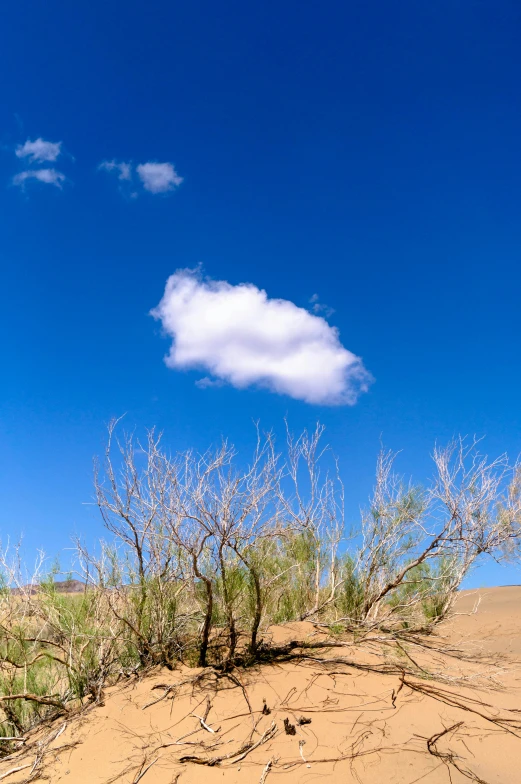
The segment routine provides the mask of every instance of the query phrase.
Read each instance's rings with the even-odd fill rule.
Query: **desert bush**
[[[104,458],[95,471],[96,500],[111,540],[101,543],[97,554],[76,542],[80,583],[67,582],[68,588],[80,586],[80,592],[65,594],[58,590],[53,570],[44,578],[41,560],[32,579],[22,578],[19,554],[1,556],[0,603],[0,700],[3,734],[17,734],[52,711],[65,710],[68,704],[100,699],[104,685],[137,669],[158,665],[174,668],[177,662],[226,669],[257,660],[266,652],[263,637],[271,624],[312,618],[335,630],[406,629],[419,631],[431,628],[449,613],[461,582],[480,556],[508,557],[517,552],[521,520],[521,473],[503,457],[490,462],[478,451],[478,442],[461,440],[433,452],[435,473],[431,482],[423,488],[406,482],[394,472],[395,455],[383,451],[378,458],[375,488],[360,523],[346,540],[344,520],[344,493],[337,463],[322,443],[322,427],[294,438],[288,433],[285,453],[278,454],[272,434],[260,434],[250,462],[245,465],[227,442],[199,456],[190,451],[170,456],[162,446],[161,437],[150,431],[143,445],[132,435],[117,436],[117,422],[112,422]]]
[[[117,613],[134,635],[141,663],[169,663],[173,651],[158,643],[158,638],[171,639],[173,631],[164,635],[157,623],[146,623],[148,617],[167,618],[164,601],[174,583],[183,595],[174,627],[189,649],[193,648],[194,621],[200,621],[195,633],[199,649],[198,663],[205,667],[209,648],[224,651],[223,665],[231,664],[240,646],[240,655],[256,656],[262,626],[277,620],[303,619],[319,614],[334,603],[341,580],[337,566],[337,552],[343,533],[343,489],[333,460],[334,475],[320,472],[328,451],[320,446],[322,427],[293,439],[288,432],[286,460],[276,453],[272,436],[258,434],[256,449],[248,466],[240,466],[234,449],[224,441],[218,449],[197,456],[191,451],[171,457],[159,448],[161,439],[150,432],[144,448],[129,435],[119,441],[115,435],[116,422],[111,424],[104,463],[96,472],[96,496],[105,524],[123,550],[125,569],[120,569],[118,606],[126,605],[125,612]],[[180,635],[181,618],[189,621]],[[143,455],[140,469],[135,456]],[[177,643],[177,651],[181,656],[183,645]]]
[[[80,593],[62,593],[57,587],[54,570],[42,577],[43,557],[29,581],[20,571],[20,561],[17,551],[10,559],[9,552],[4,551],[1,557],[4,587],[0,601],[0,709],[4,716],[0,726],[5,735],[17,735],[48,715],[65,709],[66,704],[72,701],[81,704],[85,698],[98,699],[109,674],[119,665],[119,648],[116,625],[102,592],[90,590],[86,585]]]
[[[428,620],[439,620],[446,616],[452,605],[458,588],[479,557],[485,554],[501,557],[516,550],[520,538],[521,510],[518,466],[510,466],[505,455],[490,462],[478,451],[479,442],[460,439],[443,448],[436,447],[433,453],[435,472],[432,482],[424,488],[405,483],[393,470],[395,455],[383,451],[378,458],[376,484],[369,508],[363,513],[361,532],[362,542],[356,557],[356,573],[361,581],[364,598],[361,616],[365,622],[381,623],[392,614],[399,621],[400,612],[410,614],[411,607],[417,610],[423,608]]]
[[[221,646],[226,664],[233,661],[239,646],[255,656],[262,628],[271,623],[310,618],[344,619],[347,625],[399,624],[415,615],[418,626],[438,621],[448,613],[459,585],[480,554],[510,552],[518,541],[521,510],[519,469],[510,467],[505,456],[490,462],[478,452],[478,442],[461,439],[433,452],[435,475],[426,488],[407,483],[394,472],[395,455],[383,451],[378,458],[374,493],[348,548],[344,542],[344,496],[338,466],[322,443],[323,428],[294,437],[288,431],[285,455],[277,454],[272,435],[259,436],[251,463],[242,468],[234,449],[225,442],[216,450],[199,455],[189,452],[171,457],[159,449],[160,440],[149,432],[142,471],[135,464],[136,446],[131,436],[118,446],[121,473],[117,479],[111,452],[115,424],[110,426],[105,468],[108,493],[97,479],[97,499],[106,524],[124,546],[129,567],[122,581],[136,605],[131,613],[135,633],[149,651],[154,636],[170,640],[177,629],[176,652],[182,653],[182,641],[195,634],[200,666],[207,664],[209,648]],[[174,583],[183,595],[174,614],[162,606]],[[167,663],[173,649],[155,660]],[[151,620],[144,629],[145,614]]]

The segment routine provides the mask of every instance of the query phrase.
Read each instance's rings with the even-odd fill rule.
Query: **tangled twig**
[[[245,758],[252,751],[273,738],[277,731],[276,723],[272,722],[270,728],[264,732],[260,739],[256,742],[249,741],[244,744],[237,750],[226,755],[216,757],[204,758],[194,755],[186,755],[180,758],[178,762],[185,763],[190,762],[201,765],[214,766],[218,765],[227,760],[234,759],[234,762],[239,762]]]

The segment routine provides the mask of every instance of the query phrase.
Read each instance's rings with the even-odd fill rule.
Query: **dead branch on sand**
[[[191,762],[197,764],[211,766],[219,765],[222,761],[233,759],[234,763],[242,760],[251,752],[274,737],[277,731],[276,723],[272,722],[271,726],[264,732],[259,741],[253,743],[251,740],[242,745],[239,749],[226,755],[216,757],[204,758],[193,755],[186,755],[178,759],[182,763]]]
[[[455,732],[463,726],[465,722],[459,722],[437,733],[426,740],[428,752],[433,756],[441,760],[445,764],[449,771],[449,779],[450,777],[450,767],[451,765],[464,776],[477,784],[490,784],[472,771],[464,767],[457,761],[457,756],[452,752],[442,752],[437,749],[436,744],[442,737]]]

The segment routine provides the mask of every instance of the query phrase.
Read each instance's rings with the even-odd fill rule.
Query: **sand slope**
[[[131,679],[107,690],[104,703],[39,732],[15,757],[0,762],[0,781],[16,784],[27,780],[40,753],[41,762],[33,771],[49,781],[71,784],[107,784],[111,782],[154,784],[231,783],[331,781],[362,784],[426,784],[477,781],[493,784],[513,784],[521,781],[521,629],[521,586],[461,593],[456,612],[469,613],[480,595],[480,604],[474,615],[456,615],[421,647],[404,644],[401,651],[379,640],[355,646],[346,638],[344,645],[300,659],[233,673],[231,678],[219,678],[210,671],[200,683],[187,683],[201,671],[185,668],[174,673],[164,670],[140,679]],[[290,625],[273,631],[279,642],[290,638],[317,640],[322,632],[310,623]],[[294,736],[284,733],[284,718],[296,727]],[[387,669],[383,673],[364,670],[366,666]],[[403,679],[400,666],[414,671]],[[203,766],[189,756],[215,764]],[[350,665],[338,661],[339,657],[349,657]],[[299,727],[299,717],[312,720]],[[263,715],[264,702],[271,712]],[[206,730],[198,717],[205,717]]]

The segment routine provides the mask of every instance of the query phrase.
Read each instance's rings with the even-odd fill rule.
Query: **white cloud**
[[[34,179],[43,183],[55,185],[56,187],[61,188],[66,179],[65,175],[53,168],[42,168],[44,169],[26,170],[21,172],[13,177],[13,184],[23,188],[28,180]]]
[[[154,194],[161,193],[165,193],[173,190],[183,182],[183,178],[178,175],[172,163],[164,163],[148,162],[143,164],[139,164],[136,168],[137,173],[143,184],[144,189]]]
[[[29,158],[30,163],[41,162],[55,162],[60,155],[62,142],[55,143],[43,140],[41,137],[33,141],[27,140],[23,145],[19,145],[15,151],[17,158]]]
[[[118,162],[114,160],[110,161],[105,161],[100,164],[98,169],[117,173],[118,179],[124,181],[130,181],[132,176],[132,164],[127,162]]]
[[[225,381],[238,388],[259,385],[272,391],[311,403],[333,405],[354,404],[359,394],[367,390],[372,379],[359,358],[342,346],[337,330],[321,318],[287,300],[269,299],[266,292],[251,284],[232,285],[224,281],[204,280],[197,271],[179,270],[168,279],[163,299],[151,314],[161,322],[166,333],[174,339],[166,361],[167,366],[176,369],[200,368],[210,372],[214,379]],[[211,386],[211,380],[204,378],[198,386]]]

